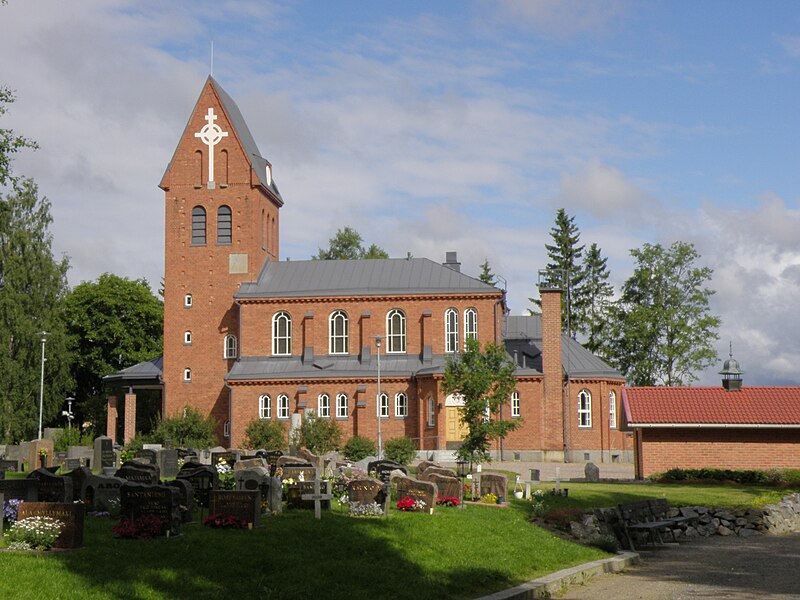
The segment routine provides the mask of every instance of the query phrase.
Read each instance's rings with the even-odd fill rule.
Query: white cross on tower
[[[208,169],[208,180],[209,188],[213,188],[214,176],[214,146],[220,142],[222,138],[228,136],[228,132],[223,132],[220,126],[215,123],[217,117],[214,113],[213,108],[209,108],[205,119],[207,122],[198,133],[194,133],[195,137],[200,138],[203,143],[209,146]]]

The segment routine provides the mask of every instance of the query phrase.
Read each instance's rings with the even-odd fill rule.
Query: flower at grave
[[[404,512],[407,511],[413,510],[415,506],[414,500],[407,496],[404,496],[401,500],[397,502],[397,508]]]
[[[480,501],[483,503],[490,504],[497,504],[498,502],[498,497],[492,493],[488,493],[483,496],[482,496]]]
[[[230,465],[228,465],[226,459],[220,459],[216,466],[216,469],[218,473],[218,485],[220,489],[227,490],[231,490],[235,488],[235,475]]]
[[[26,549],[47,550],[52,547],[63,528],[63,523],[51,517],[33,516],[14,522],[7,534],[8,539],[15,549]]]
[[[383,516],[383,509],[376,501],[368,504],[362,504],[357,502],[348,503],[348,515],[355,517],[376,517]]]
[[[23,500],[13,499],[14,498],[4,501],[3,510],[3,520],[12,523],[17,520],[18,516],[18,508],[22,501]]]
[[[545,494],[544,490],[538,489],[534,491],[533,491],[531,495],[531,501],[539,503],[544,502]]]
[[[460,503],[458,498],[452,497],[438,497],[436,501],[436,505],[451,507],[457,507]]]
[[[290,478],[288,478],[282,481],[282,485],[284,488],[288,488],[290,486],[295,484],[295,483],[294,479]]]
[[[117,537],[125,539],[149,539],[155,537],[161,537],[166,534],[168,527],[166,521],[154,515],[146,515],[133,520],[127,519],[121,519],[118,525],[112,528],[112,531]]]
[[[214,528],[233,529],[240,529],[247,528],[248,524],[246,521],[230,515],[224,515],[220,513],[212,515],[203,520],[203,525]]]
[[[282,467],[277,467],[275,471],[275,477],[280,478],[282,478],[283,474],[283,470]]]
[[[45,458],[49,455],[49,452],[47,448],[40,448],[39,451],[39,456]]]

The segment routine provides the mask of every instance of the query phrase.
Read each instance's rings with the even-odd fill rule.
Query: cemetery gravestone
[[[294,464],[283,466],[282,471],[283,471],[282,478],[284,482],[288,479],[292,479],[296,482],[303,481],[307,482],[312,481],[316,478],[317,472],[316,468],[307,464],[303,466]]]
[[[92,476],[91,470],[85,467],[79,467],[66,474],[64,477],[70,478],[72,481],[72,496],[71,501],[78,501],[83,500],[83,490],[86,480]]]
[[[239,459],[239,453],[234,451],[225,451],[221,452],[211,452],[211,465],[215,466],[223,460],[229,467],[233,468],[236,463]]]
[[[350,503],[356,503],[360,505],[367,505],[375,503],[383,505],[386,496],[384,486],[380,481],[373,479],[357,479],[349,482],[346,486],[347,497]]]
[[[436,484],[440,498],[455,498],[459,500],[459,504],[462,501],[463,487],[460,479],[441,475],[434,473],[428,476],[428,481]]]
[[[67,460],[67,452],[60,451],[56,451],[54,454],[52,464],[54,466],[60,466],[64,465]],[[74,460],[73,458],[69,460]]]
[[[253,468],[267,468],[267,462],[263,458],[257,457],[256,458],[242,459],[236,462],[233,468],[234,471],[245,470]]]
[[[260,527],[261,503],[261,495],[260,490],[247,491],[221,490],[211,490],[209,498],[209,511],[210,515],[232,516],[256,527]]]
[[[107,436],[100,436],[94,439],[94,453],[93,464],[96,469],[114,468],[117,464],[116,454],[113,448],[113,440]]]
[[[159,467],[161,477],[167,478],[171,478],[176,476],[179,470],[178,461],[178,454],[176,450],[161,450],[157,452],[157,463]]]
[[[599,482],[600,478],[600,471],[598,466],[591,462],[590,462],[585,465],[585,478],[587,482]]]
[[[374,470],[376,477],[384,483],[388,483],[389,481],[391,472],[395,470],[399,470],[403,472],[403,474],[408,475],[408,469],[401,464],[393,461],[385,460],[380,461],[374,461],[369,463],[367,472],[371,474]]]
[[[0,462],[0,471],[19,471],[19,465],[17,460],[2,459]]]
[[[147,449],[142,449],[137,451],[135,455],[135,460],[138,462],[144,463],[152,465],[157,465],[157,454],[155,450]]]
[[[323,468],[321,457],[315,454],[306,448],[304,447],[298,451],[297,455],[305,461],[311,464],[315,467]]]
[[[114,511],[120,507],[121,486],[128,481],[121,478],[99,475],[93,475],[84,482],[83,489],[81,493],[87,507],[96,511],[105,511],[110,512]]]
[[[80,459],[82,466],[92,467],[93,463],[93,454],[94,456],[93,448],[84,446],[69,446],[67,452],[67,458],[72,459]]]
[[[209,505],[209,493],[211,489],[215,489],[218,484],[218,474],[215,468],[198,463],[190,462],[183,465],[176,478],[185,480],[191,485],[194,491],[194,498],[199,505],[207,508]]]
[[[180,493],[175,487],[156,485],[149,485],[127,482],[122,485],[120,497],[121,505],[121,516],[133,520],[143,516],[154,516],[160,519],[165,525],[170,535],[179,535],[181,519],[180,506]]]
[[[313,487],[311,492],[302,494],[301,499],[306,502],[313,502],[316,519],[321,519],[321,511],[323,503],[325,504],[325,508],[329,509],[332,497],[330,481],[326,481],[326,492],[321,494],[321,481],[317,479],[313,481]]]
[[[421,461],[417,466],[417,475],[418,477],[423,473],[430,467],[434,467],[441,468],[440,464],[430,461]]]
[[[313,466],[304,459],[296,456],[286,455],[282,455],[277,458],[275,463],[277,467],[283,467],[289,464],[295,464]]]
[[[433,512],[438,494],[438,489],[435,483],[422,481],[403,476],[403,477],[394,477],[393,482],[396,487],[398,500],[407,497],[415,501],[422,501],[424,505],[421,510]]]
[[[114,477],[122,478],[134,483],[150,485],[155,485],[159,483],[159,479],[158,475],[154,470],[145,468],[143,464],[136,464],[132,461],[128,461],[114,473]]]
[[[54,543],[54,547],[68,549],[81,547],[83,543],[83,537],[85,508],[83,504],[73,503],[26,502],[22,502],[18,508],[18,520],[36,516],[53,518],[63,523],[63,528],[59,536]]]
[[[68,458],[64,460],[63,465],[65,469],[71,471],[82,467],[80,458]]]
[[[506,476],[502,474],[482,472],[480,476],[479,487],[479,495],[481,498],[490,493],[498,498],[498,503],[502,503],[507,501],[507,488],[508,484]]]
[[[176,488],[180,494],[180,498],[182,521],[184,523],[191,523],[194,519],[194,490],[192,486],[187,480],[181,479],[176,479],[166,483],[165,485]]]
[[[437,475],[446,477],[457,478],[456,472],[450,469],[442,468],[443,467],[429,466],[420,476],[418,473],[418,478],[421,480],[429,480],[428,478],[432,475],[436,474]]]
[[[58,476],[45,469],[37,469],[28,475],[28,479],[33,479],[38,481],[38,501],[43,502],[66,503],[73,501],[72,493],[72,479]]]
[[[39,483],[37,479],[13,479],[11,480],[0,480],[0,491],[4,496],[6,500],[15,499],[21,500],[24,502],[38,502],[38,491]]]

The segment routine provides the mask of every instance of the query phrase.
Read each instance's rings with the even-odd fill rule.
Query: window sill
[[[232,242],[221,242],[217,241],[216,244],[218,246],[232,246]]]
[[[338,417],[338,416],[334,419],[337,421],[345,421],[349,420],[349,417]]]
[[[397,419],[404,420],[408,418],[408,415],[395,415],[396,420]]]
[[[190,247],[203,247],[207,246],[207,243],[190,243]]]
[[[582,425],[584,426],[579,425],[578,428],[579,429],[589,430],[593,428],[592,427],[591,425]]]

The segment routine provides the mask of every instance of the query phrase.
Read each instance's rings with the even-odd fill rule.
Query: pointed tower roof
[[[237,104],[213,77],[209,75],[192,113],[196,112],[204,91],[209,87],[216,96],[222,109],[225,113],[233,131],[233,134],[239,142],[260,185],[274,196],[279,205],[283,205],[283,201],[274,179],[271,175],[271,163],[262,157],[257,145],[245,121]],[[177,151],[177,147],[166,169],[159,186],[163,189],[169,188],[168,175],[173,165]],[[186,137],[189,121],[186,126],[178,144]]]

